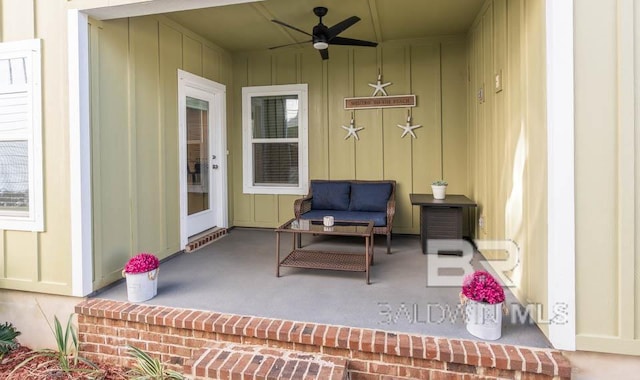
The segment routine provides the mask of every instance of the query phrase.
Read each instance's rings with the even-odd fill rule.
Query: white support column
[[[549,338],[556,349],[575,350],[576,344],[576,310],[575,235],[574,130],[574,95],[573,0],[546,0],[546,48],[547,70],[547,103],[548,195],[548,309],[551,322],[549,329]]]
[[[88,16],[84,13],[77,10],[68,10],[68,63],[69,85],[69,142],[70,182],[71,245],[72,265],[72,295],[77,296],[85,296],[92,292],[92,239],[91,162],[90,149],[91,145],[89,128],[90,124],[89,105],[89,71]]]

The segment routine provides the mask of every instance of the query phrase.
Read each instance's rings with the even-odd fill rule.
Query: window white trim
[[[43,170],[42,147],[41,64],[41,39],[34,39],[4,43],[0,43],[0,59],[15,58],[25,58],[27,81],[26,86],[19,86],[21,91],[26,91],[29,102],[29,120],[26,127],[16,130],[0,131],[0,141],[27,141],[28,150],[29,212],[9,212],[0,214],[0,229],[13,230],[44,231],[43,196]],[[0,88],[0,93],[8,90],[14,86]]]
[[[251,194],[282,194],[305,195],[308,191],[308,84],[293,84],[291,85],[281,85],[265,86],[243,87],[242,92],[243,149],[243,192]],[[252,132],[251,98],[258,96],[283,96],[285,95],[297,95],[299,102],[298,138],[294,139],[298,142],[298,186],[258,185],[253,183],[254,173],[252,144],[263,139],[253,139]],[[292,141],[292,139],[265,139],[270,143]]]
[[[547,90],[547,134],[548,206],[548,307],[551,313],[559,307],[566,317],[565,323],[551,323],[549,327],[549,338],[555,349],[576,350],[576,312],[575,231],[574,132],[574,94],[573,17],[573,0],[554,0],[546,2]]]

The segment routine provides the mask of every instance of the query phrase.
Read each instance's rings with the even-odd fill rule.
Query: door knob
[[[220,167],[216,164],[213,164],[212,167],[212,169],[217,169]]]

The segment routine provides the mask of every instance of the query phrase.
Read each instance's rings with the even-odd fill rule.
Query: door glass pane
[[[209,159],[208,134],[209,104],[205,101],[189,97],[187,97],[186,105],[187,105],[186,119],[187,133],[187,161],[188,215],[198,213],[209,209]]]
[[[28,146],[27,141],[0,141],[0,214],[10,212],[29,212],[29,189]]]

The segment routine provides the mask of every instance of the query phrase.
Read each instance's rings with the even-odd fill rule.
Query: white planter
[[[129,302],[142,302],[150,299],[157,295],[157,285],[159,268],[148,272],[134,274],[128,273],[124,273],[127,285],[127,296]]]
[[[494,304],[482,303],[470,300],[466,300],[466,327],[469,333],[479,338],[486,340],[498,340],[501,336],[502,314],[502,303]]]
[[[434,199],[445,199],[446,191],[447,186],[443,186],[431,185]]]

